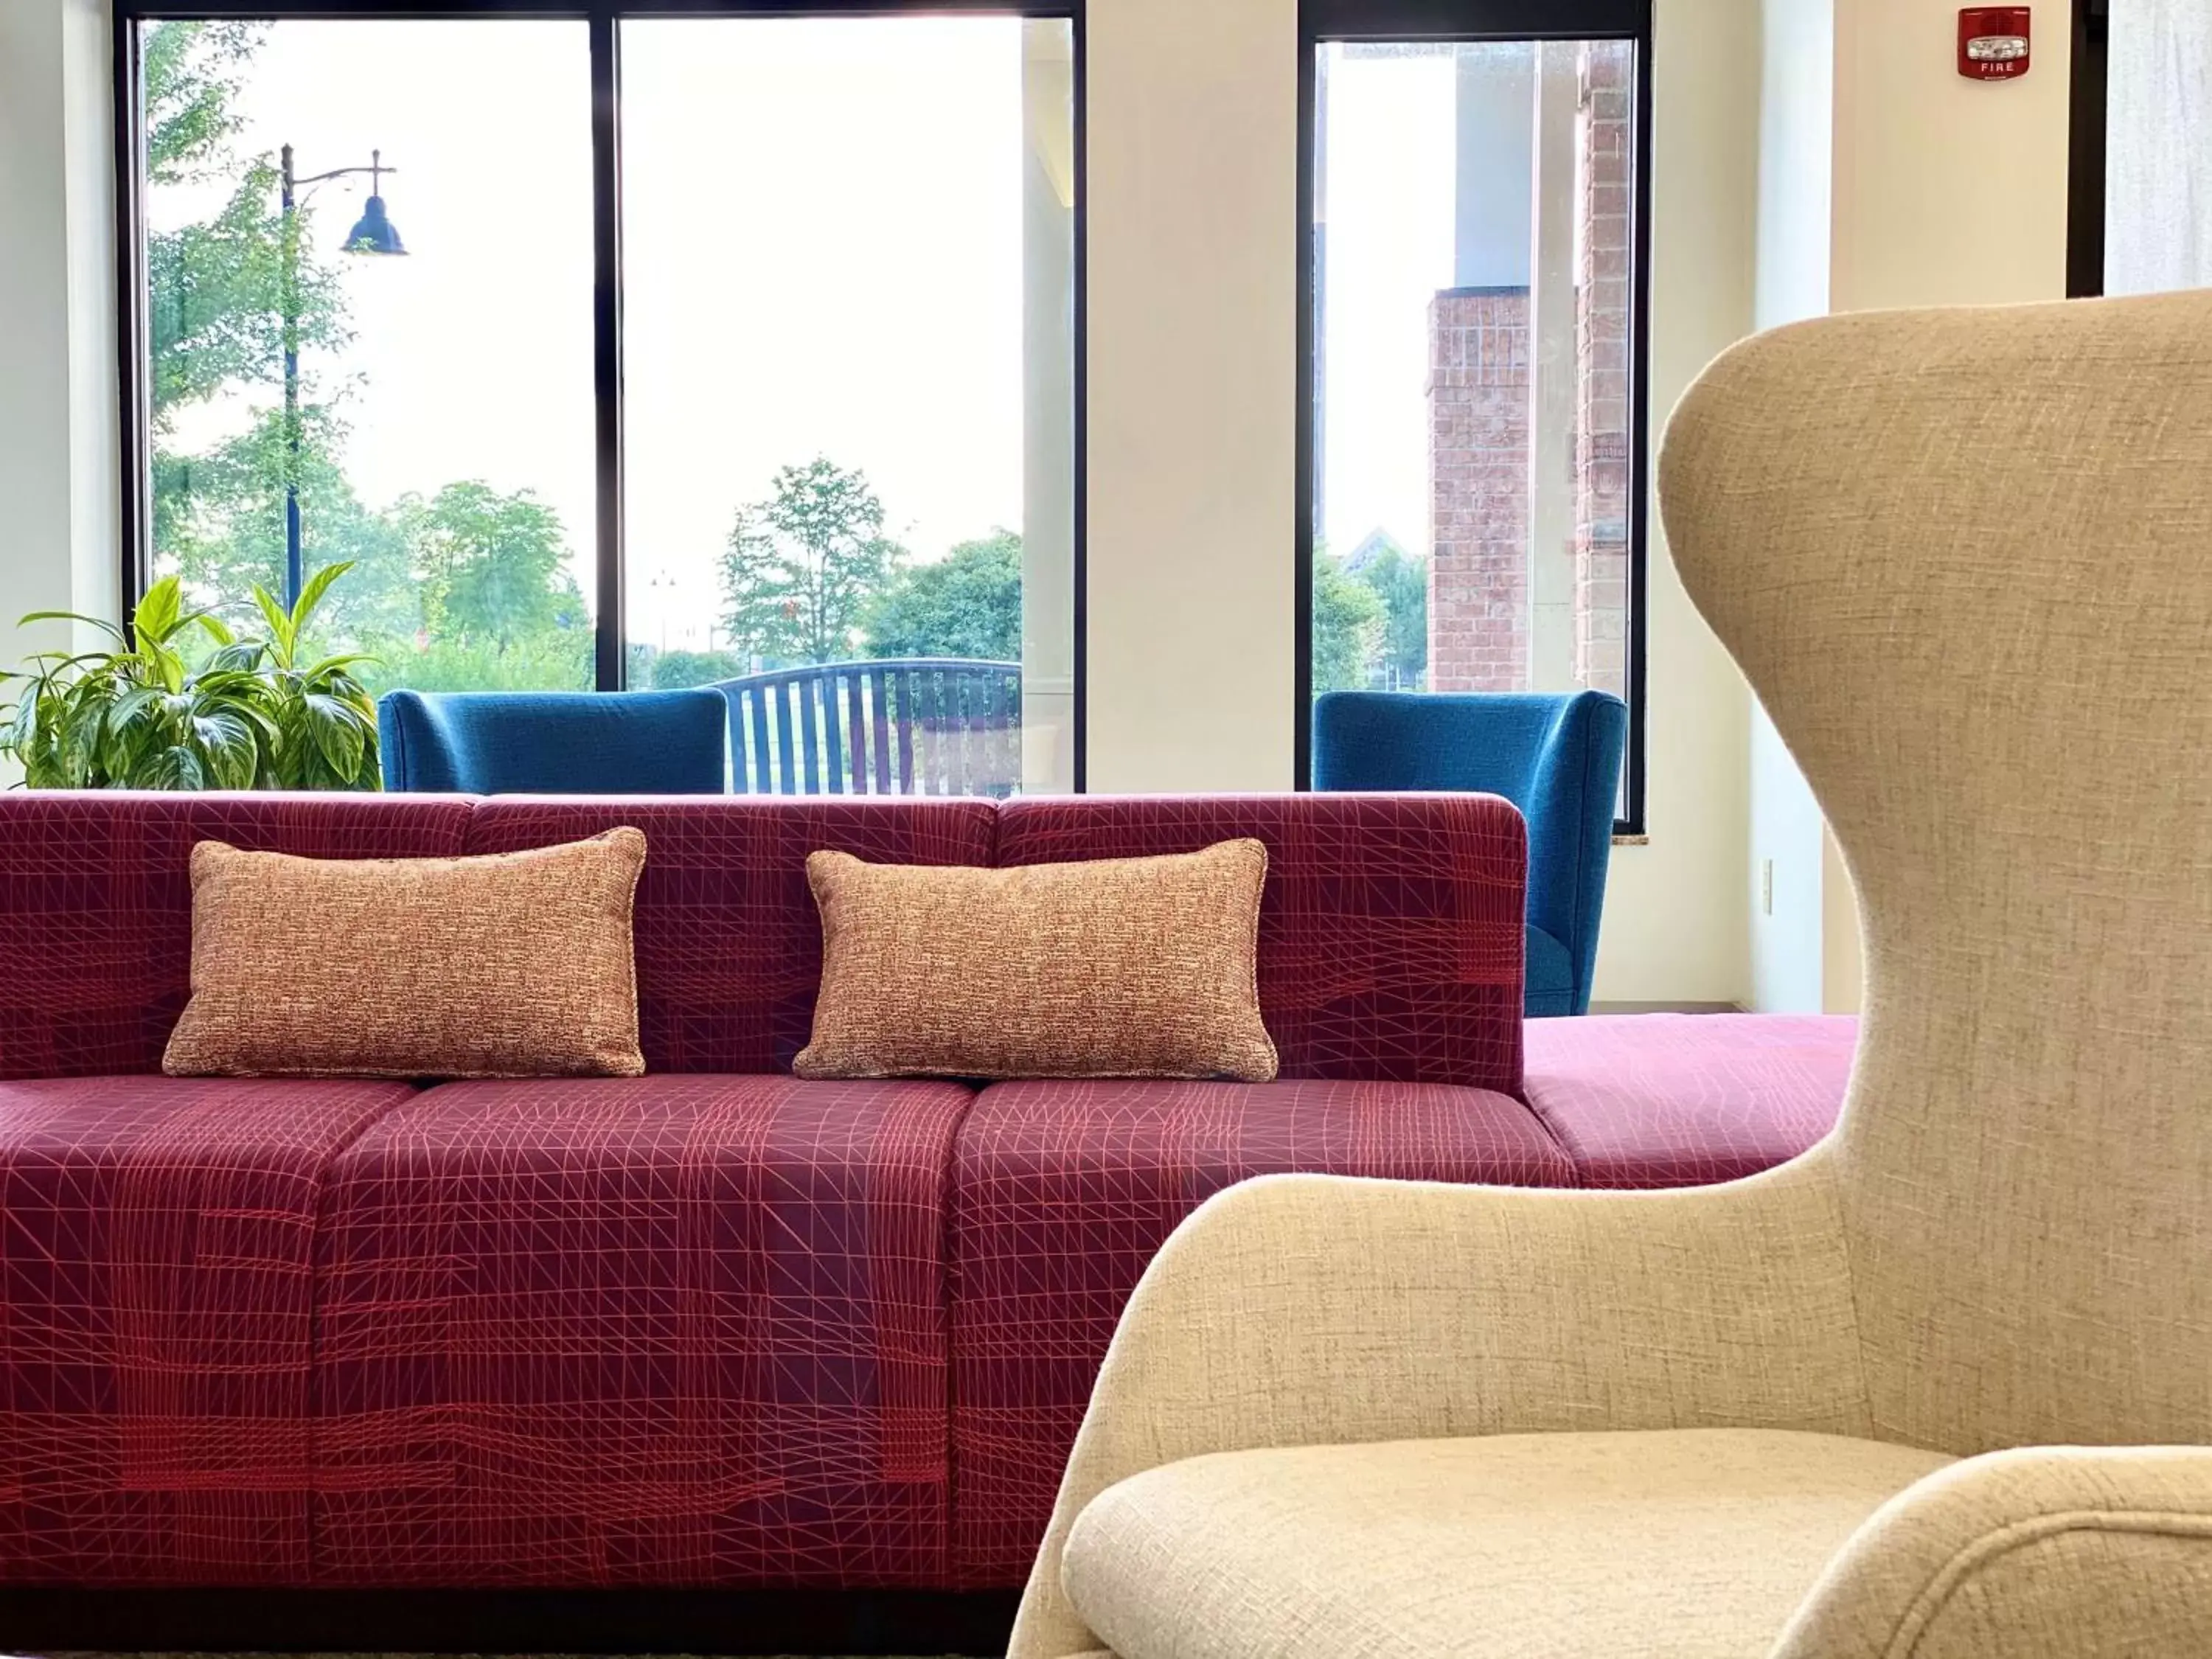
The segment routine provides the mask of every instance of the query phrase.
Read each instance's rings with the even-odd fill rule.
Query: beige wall
[[[112,616],[117,606],[115,411],[107,33],[104,8],[93,0],[9,0],[0,6],[0,502],[6,502],[6,534],[0,538],[0,662],[12,667],[28,652],[70,645],[70,630],[51,625],[21,630],[15,620],[27,611],[57,609]]]
[[[2064,296],[2069,44],[2063,8],[2039,8],[2034,67],[2021,81],[1996,83],[1969,82],[1955,73],[1955,8],[1920,0],[1764,0],[1758,322],[1767,327],[1829,310],[2050,300]],[[1862,967],[1855,899],[1848,871],[1798,769],[1762,715],[1756,715],[1748,756],[1753,1006],[1767,1010],[1852,1012],[1858,1007]]]
[[[1087,763],[1089,787],[1100,792],[1281,789],[1292,782],[1297,51],[1295,0],[1092,0],[1087,14]]]

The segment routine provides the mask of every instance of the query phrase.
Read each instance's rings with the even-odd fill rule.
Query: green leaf
[[[331,585],[353,568],[354,561],[342,561],[323,566],[307,580],[291,613],[291,623],[295,641],[305,633],[308,622]]]
[[[258,769],[259,753],[252,730],[240,715],[225,711],[197,715],[192,721],[192,731],[204,761],[205,769],[219,788],[250,789]]]
[[[155,582],[141,599],[132,615],[132,630],[141,648],[149,643],[161,644],[177,630],[182,613],[181,587],[179,579],[173,574]]]
[[[341,699],[321,694],[311,694],[303,701],[307,729],[324,763],[340,778],[350,778],[360,769],[369,732],[358,710]]]
[[[41,611],[27,614],[19,619],[19,626],[27,626],[45,621],[65,621],[93,626],[126,647],[130,643],[125,633],[113,623],[104,619],[72,612],[56,611]]]
[[[268,626],[280,659],[289,659],[294,650],[293,624],[291,619],[275,596],[258,582],[252,584],[252,596]]]
[[[153,753],[143,770],[141,787],[166,790],[196,791],[208,787],[206,770],[195,750],[185,744],[170,744]]]

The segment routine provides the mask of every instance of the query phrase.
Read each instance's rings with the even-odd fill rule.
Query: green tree
[[[1376,593],[1383,609],[1378,653],[1379,665],[1395,672],[1396,685],[1408,690],[1421,683],[1428,662],[1428,564],[1425,559],[1407,556],[1395,546],[1384,546],[1369,557],[1353,574]]]
[[[818,457],[805,465],[780,468],[769,498],[740,508],[720,568],[725,605],[724,625],[734,651],[775,662],[824,662],[850,656],[865,610],[901,568],[904,551],[884,534],[884,510],[863,474]]]
[[[1018,534],[1000,528],[989,538],[957,544],[941,561],[908,565],[867,608],[863,623],[870,655],[877,657],[948,657],[1004,661],[1019,661],[1022,644],[1022,541]]]
[[[568,567],[569,550],[558,514],[526,489],[507,495],[477,480],[447,484],[427,501],[418,495],[404,496],[394,510],[410,554],[425,629],[436,641],[489,649],[502,656],[520,643],[557,632],[588,629],[587,607]]]
[[[155,498],[167,503],[166,532],[160,546],[210,608],[234,626],[250,623],[257,613],[250,594],[254,583],[281,592],[284,557],[284,484],[289,462],[281,410],[258,412],[246,430],[196,456],[157,451],[153,459]],[[333,586],[315,619],[319,635],[358,641],[413,634],[422,623],[406,539],[397,522],[362,504],[337,463],[328,410],[306,410],[299,477],[304,564],[310,574],[337,562],[354,565],[346,580]]]
[[[165,21],[147,29],[144,45],[147,181],[155,188],[234,180],[231,191],[213,218],[149,234],[147,243],[154,546],[204,602],[234,622],[252,617],[251,584],[282,586],[286,481],[296,476],[308,570],[350,561],[356,568],[317,620],[319,629],[355,640],[417,626],[403,540],[395,526],[360,503],[336,460],[345,430],[329,398],[319,397],[313,362],[350,338],[336,264],[312,234],[312,211],[304,206],[285,223],[273,157],[237,155],[235,101],[266,28],[238,21]],[[195,453],[179,440],[179,416],[188,408],[257,392],[267,398],[243,431]],[[304,364],[295,474],[293,436],[272,395],[282,384],[288,301]]]
[[[1385,615],[1383,602],[1371,587],[1343,570],[1340,560],[1317,547],[1313,556],[1312,614],[1312,689],[1316,692],[1365,688],[1369,665],[1382,643]]]

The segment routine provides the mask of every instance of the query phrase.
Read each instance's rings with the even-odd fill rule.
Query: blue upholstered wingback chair
[[[418,792],[625,794],[715,793],[726,790],[726,703],[711,689],[625,693],[386,693],[379,704],[382,771],[387,790]]]
[[[1529,830],[1524,1012],[1531,1017],[1587,1013],[1627,725],[1627,708],[1620,700],[1600,691],[1565,695],[1452,695],[1335,692],[1317,698],[1313,716],[1313,784],[1322,790],[1476,791],[1503,795],[1522,810]]]

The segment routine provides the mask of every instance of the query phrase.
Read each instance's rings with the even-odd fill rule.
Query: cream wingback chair
[[[1661,492],[1675,563],[1810,778],[1859,884],[1869,991],[1862,1051],[1838,1129],[1794,1164],[1732,1186],[1651,1194],[1558,1194],[1283,1176],[1226,1191],[1177,1231],[1136,1291],[1106,1361],[1015,1632],[1015,1659],[1108,1651],[1127,1659],[2027,1659],[2212,1656],[2212,295],[2073,306],[1842,316],[1765,335],[1723,356],[1683,402],[1667,436]]]

